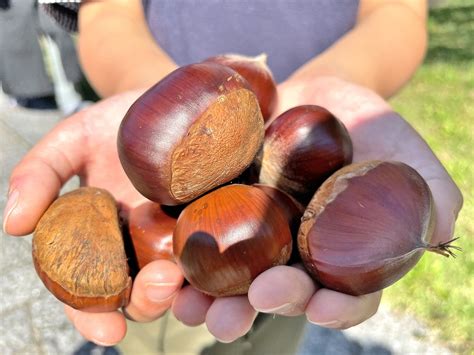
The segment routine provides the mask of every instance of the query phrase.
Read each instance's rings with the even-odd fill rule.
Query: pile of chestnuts
[[[157,259],[172,260],[178,264],[188,282],[203,293],[217,297],[246,294],[252,281],[262,272],[274,266],[301,261],[315,281],[325,287],[352,295],[366,294],[386,287],[397,281],[415,265],[426,249],[450,256],[450,242],[434,246],[430,244],[435,222],[434,204],[428,185],[414,169],[398,161],[369,161],[352,164],[352,143],[344,124],[325,108],[313,105],[294,107],[270,121],[277,103],[276,84],[263,56],[252,58],[234,55],[223,55],[177,69],[143,94],[128,110],[118,131],[118,153],[123,168],[134,187],[149,201],[131,211],[123,225],[118,217],[117,204],[107,191],[92,187],[82,188],[59,197],[47,210],[36,227],[33,240],[33,257],[36,270],[48,289],[59,299],[75,308],[91,311],[111,311],[127,304],[132,284],[130,260],[136,260],[138,269]],[[124,233],[130,237],[131,244],[124,242]]]

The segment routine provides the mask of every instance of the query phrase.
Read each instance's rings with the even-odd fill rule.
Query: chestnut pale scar
[[[263,120],[256,97],[252,92],[246,89],[239,89],[220,95],[216,100],[191,126],[187,134],[176,148],[172,154],[170,191],[175,200],[188,201],[236,177],[234,173],[243,171],[253,160],[263,141]]]
[[[106,190],[93,188],[81,188],[60,197],[52,204],[39,221],[35,231],[32,245],[34,261],[42,276],[47,276],[48,280],[44,282],[47,286],[58,284],[62,289],[64,293],[69,293],[72,298],[87,297],[109,298],[115,295],[125,294],[130,285],[127,260],[125,253],[115,200]]]

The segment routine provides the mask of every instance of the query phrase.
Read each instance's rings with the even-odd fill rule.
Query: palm
[[[77,144],[75,149],[82,149],[85,157],[83,166],[78,173],[81,178],[81,184],[84,185],[100,187],[109,190],[122,206],[128,208],[135,205],[139,201],[144,199],[135,189],[127,177],[122,168],[118,157],[116,140],[118,130],[121,120],[132,103],[138,98],[139,93],[133,92],[120,95],[102,102],[90,108],[71,118],[74,122],[72,123],[69,131],[63,132],[63,134],[71,133],[69,134],[79,135],[78,139],[82,141],[82,144]],[[74,127],[77,123],[81,129],[74,133]]]
[[[353,162],[368,160],[394,160],[401,161],[415,168],[427,181],[433,194],[438,212],[438,222],[433,242],[443,241],[451,235],[454,214],[458,211],[462,202],[462,198],[456,186],[429,147],[412,127],[405,120],[392,110],[384,100],[369,90],[332,78],[316,79],[313,84],[301,86],[290,83],[280,85],[280,96],[279,113],[292,107],[303,104],[315,104],[320,105],[328,109],[345,124],[348,129],[353,142],[354,153]],[[445,214],[448,210],[452,215]],[[443,214],[439,213],[442,209]]]
[[[243,296],[223,298],[213,301],[190,287],[186,287],[175,295],[183,280],[181,273],[175,264],[165,261],[157,261],[146,266],[137,276],[127,314],[137,320],[146,321],[156,319],[173,303],[173,310],[178,319],[187,324],[196,325],[205,321],[211,333],[223,339],[232,340],[246,333],[255,318],[255,310],[290,315],[306,314],[309,320],[339,328],[358,324],[374,314],[380,301],[381,292],[359,297],[353,297],[317,287],[304,271],[296,268],[283,266],[273,268],[263,273],[253,282],[247,298]],[[13,213],[8,213],[7,231],[15,235],[23,235],[31,232],[44,211],[55,197],[63,183],[75,174],[80,175],[82,184],[108,189],[124,207],[132,207],[144,198],[133,187],[123,171],[117,155],[116,140],[119,125],[125,113],[141,92],[132,92],[110,98],[64,121],[42,140],[15,169],[10,180],[10,191],[20,191],[20,199]],[[322,78],[306,83],[288,81],[279,86],[280,105],[277,113],[302,104],[316,104],[328,108],[346,125],[353,141],[355,161],[378,159],[403,161],[418,170],[427,181],[432,191],[438,213],[435,242],[449,238],[456,214],[460,209],[462,198],[454,183],[426,144],[409,125],[380,98],[372,92],[336,79]],[[82,334],[97,341],[99,336],[106,344],[118,342],[125,334],[126,329],[124,315],[118,312],[103,314],[88,314],[67,308],[68,315]],[[162,301],[152,300],[146,297],[147,285],[165,286]]]

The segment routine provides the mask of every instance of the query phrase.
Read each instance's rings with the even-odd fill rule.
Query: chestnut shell
[[[132,209],[129,214],[128,221],[129,232],[137,261],[140,269],[149,263],[156,260],[174,260],[172,238],[179,214],[182,209],[180,206],[164,206],[148,201]]]
[[[83,187],[59,197],[46,211],[36,226],[32,243],[32,256],[37,273],[50,292],[63,302],[74,308],[90,312],[106,312],[113,311],[128,304],[132,284],[123,242],[115,200],[106,190],[96,188]]]
[[[434,205],[429,187],[424,180],[414,169],[403,163],[390,161],[371,161],[348,165],[330,177],[319,189],[309,204],[302,219],[298,239],[298,247],[306,268],[317,281],[328,288],[352,295],[362,295],[380,290],[394,283],[404,275],[415,265],[429,245],[433,232],[435,221]]]
[[[258,188],[263,191],[277,203],[285,214],[289,223],[292,234],[295,238],[295,243],[298,230],[300,225],[301,219],[305,209],[301,204],[290,195],[283,191],[275,187],[269,185],[259,184],[253,184],[253,186]]]
[[[206,62],[215,62],[232,68],[244,77],[257,97],[264,121],[268,121],[275,110],[278,102],[278,94],[276,84],[271,71],[266,63],[267,57],[265,53],[255,57],[252,57],[235,54],[225,54],[206,59]]]
[[[251,164],[263,141],[263,120],[256,97],[243,77],[232,69],[216,63],[200,63],[181,67],[170,74],[146,92],[130,107],[121,124],[118,135],[118,150],[121,163],[127,175],[137,190],[147,198],[160,204],[173,205],[186,203],[240,175]]]
[[[283,113],[274,120],[266,130],[264,139],[263,152],[261,159],[259,181],[264,184],[272,185],[289,193],[305,205],[307,204],[320,184],[333,173],[352,161],[352,142],[345,126],[330,112],[322,107],[314,105],[304,105],[295,107]]]
[[[173,239],[173,248],[176,260],[190,284],[204,293],[215,297],[246,294],[250,284],[260,273],[273,266],[285,264],[290,257],[292,246],[291,232],[285,214],[272,198],[258,188],[244,185],[235,184],[222,187],[194,201],[185,208],[178,219]]]
[[[293,245],[297,246],[297,237],[302,217],[305,209],[299,202],[290,195],[278,188],[262,184],[253,184],[253,186],[262,190],[275,201],[285,214],[289,223],[293,241]],[[292,253],[288,262],[290,265],[301,261],[300,255],[297,247],[292,248]]]

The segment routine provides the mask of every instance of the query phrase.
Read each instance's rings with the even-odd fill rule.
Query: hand
[[[263,312],[290,315],[306,314],[310,321],[330,327],[343,328],[358,324],[372,315],[377,310],[381,292],[356,298],[325,289],[319,289],[300,267],[277,266],[261,274],[251,286],[248,297],[229,297],[215,300],[188,286],[177,292],[182,282],[182,275],[172,262],[153,262],[139,273],[132,292],[132,301],[125,311],[130,317],[140,321],[152,320],[161,315],[173,300],[173,310],[177,318],[187,325],[196,325],[206,322],[210,332],[223,342],[229,342],[245,334],[250,328],[256,315],[255,308]],[[143,200],[129,183],[118,162],[115,144],[118,125],[126,110],[139,93],[129,93],[107,100],[65,121],[39,143],[13,171],[10,187],[10,201],[17,194],[17,201],[7,204],[5,226],[7,233],[18,235],[30,233],[41,215],[57,194],[61,185],[72,175],[79,174],[84,184],[108,188],[127,209]],[[320,79],[312,83],[287,83],[280,85],[280,113],[289,108],[302,104],[319,104],[328,108],[346,124],[354,141],[354,161],[377,158],[402,160],[416,168],[428,181],[433,193],[437,206],[441,205],[445,214],[439,216],[435,240],[449,239],[456,215],[462,203],[461,195],[445,171],[420,137],[376,95],[366,90],[335,79]],[[90,314],[66,308],[67,313],[80,332],[87,338],[101,344],[116,344],[125,334],[125,323],[122,313]],[[146,296],[145,289],[152,284],[157,284],[162,296],[156,303]],[[403,146],[398,146],[399,138],[403,134]]]
[[[428,146],[406,121],[392,110],[384,100],[369,90],[334,78],[327,77],[305,82],[301,81],[287,81],[279,86],[279,103],[278,114],[298,105],[307,104],[316,104],[327,108],[346,125],[352,138],[354,151],[354,162],[375,159],[402,161],[416,169],[426,180],[432,192],[437,210],[437,222],[433,240],[434,244],[451,239],[455,220],[462,204],[462,197],[459,190]],[[229,342],[245,334],[250,329],[257,311],[289,316],[305,314],[310,322],[331,328],[343,329],[359,324],[372,316],[377,310],[382,295],[382,291],[357,297],[344,294],[317,286],[302,267],[278,266],[264,272],[254,280],[247,296],[223,298],[214,300],[201,294],[189,286],[179,293],[174,302],[172,307],[176,317],[186,324],[195,325],[205,322],[211,333],[222,341]],[[186,306],[193,303],[193,308]]]
[[[63,121],[31,150],[14,169],[10,178],[9,201],[5,210],[4,227],[5,232],[12,235],[26,235],[33,231],[39,219],[46,209],[56,197],[62,185],[75,174],[80,176],[82,185],[88,185],[105,188],[110,191],[121,205],[123,212],[145,200],[131,184],[123,171],[118,158],[116,144],[118,127],[125,113],[141,92],[133,92],[120,95],[103,101]],[[173,298],[183,281],[183,276],[175,264],[168,261],[156,261],[143,268],[134,281],[130,304],[123,310],[128,317],[138,321],[150,321],[156,319],[170,307]],[[99,344],[110,345],[117,343],[126,335],[126,325],[124,314],[120,312],[100,313],[89,313],[78,311],[66,306],[66,313],[80,333],[86,338]]]

